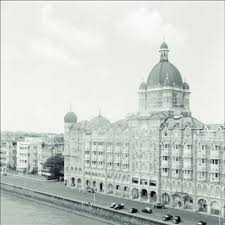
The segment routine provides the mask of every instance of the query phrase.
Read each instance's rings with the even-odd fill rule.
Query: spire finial
[[[101,116],[101,108],[99,106],[99,116]]]
[[[165,35],[163,35],[163,42],[165,42]]]
[[[70,112],[72,112],[72,104],[70,102]]]

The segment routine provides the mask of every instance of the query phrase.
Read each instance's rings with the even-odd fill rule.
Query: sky
[[[146,81],[152,68],[159,60],[158,49],[164,38],[170,48],[169,57],[170,62],[178,68],[184,80],[189,83],[191,94],[191,110],[194,117],[205,123],[222,123],[224,119],[224,1],[205,1],[157,2],[149,1],[105,1],[94,2],[62,1],[35,1],[31,2],[1,1],[1,129],[15,131],[52,132],[63,133],[63,118],[66,112],[70,111],[70,106],[80,120],[90,120],[100,113],[113,122],[123,118],[129,113],[136,113],[138,109],[138,88],[142,80]]]

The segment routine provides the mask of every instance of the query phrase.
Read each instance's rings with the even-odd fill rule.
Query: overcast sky
[[[159,60],[158,50],[164,36],[170,50],[169,59],[178,69],[185,80],[189,82],[191,90],[191,108],[193,116],[205,123],[221,123],[224,118],[224,2],[203,1],[197,2],[192,1],[188,2],[134,2],[121,2],[117,1],[111,2],[59,2],[16,2],[1,2],[1,126],[2,130],[11,130],[63,132],[63,118],[72,103],[72,109],[76,114],[79,120],[89,120],[98,114],[100,108],[102,114],[113,122],[124,117],[128,113],[137,112],[138,105],[137,96],[138,87],[142,79],[146,80],[151,69]]]

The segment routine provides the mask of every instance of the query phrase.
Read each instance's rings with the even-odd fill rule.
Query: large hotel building
[[[204,124],[192,116],[190,109],[190,88],[187,82],[183,81],[180,73],[176,67],[168,61],[169,48],[164,41],[159,48],[160,61],[154,66],[149,75],[147,81],[140,84],[138,93],[139,97],[139,112],[113,123],[100,114],[91,120],[78,122],[76,115],[72,112],[68,112],[64,118],[64,135],[65,147],[64,151],[65,161],[65,182],[68,187],[83,188],[92,187],[97,191],[110,195],[114,195],[148,203],[161,202],[170,207],[174,207],[201,212],[225,216],[225,129],[224,125]]]

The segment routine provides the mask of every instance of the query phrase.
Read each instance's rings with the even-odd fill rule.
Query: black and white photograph
[[[0,191],[0,225],[169,225],[173,224],[188,225],[225,225],[225,73],[224,42],[225,24],[224,19],[225,1],[68,1],[5,1],[0,1],[1,7],[1,110]]]

